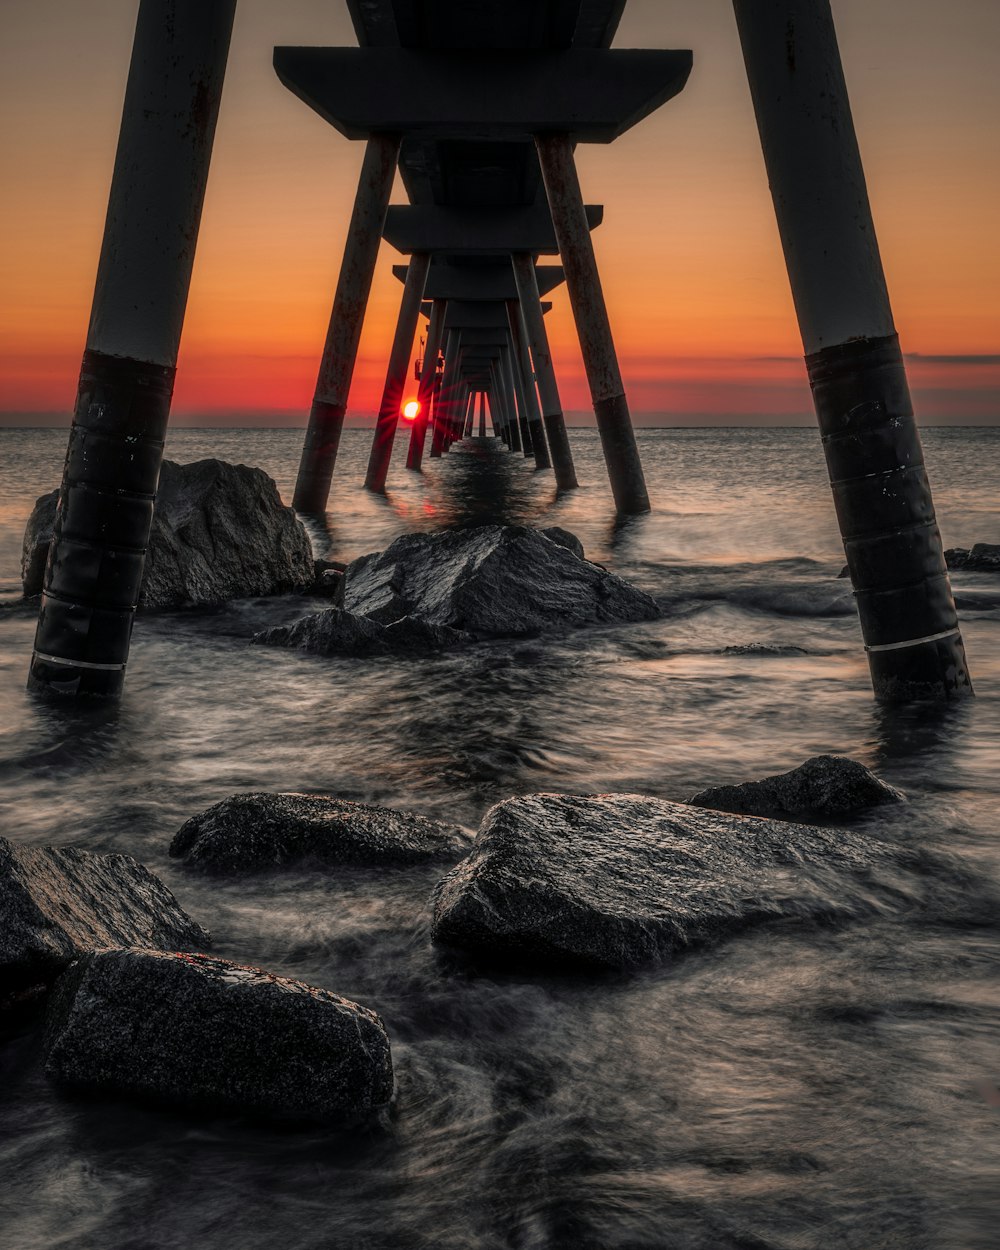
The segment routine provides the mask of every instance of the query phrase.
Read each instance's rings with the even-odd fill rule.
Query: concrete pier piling
[[[542,418],[557,486],[561,490],[573,489],[578,485],[547,336],[534,263],[531,256],[525,253],[514,253],[511,258],[518,294],[537,382]]]
[[[416,253],[411,257],[389,360],[369,461],[365,484],[368,489],[379,493],[384,492],[397,428],[409,373],[410,355],[414,341],[425,284],[430,264],[430,256],[426,253]]]
[[[409,27],[405,47],[393,15],[379,0],[370,0],[352,11],[361,48],[275,48],[274,65],[283,83],[348,139],[395,131],[406,135],[407,184],[415,203],[394,207],[385,237],[401,250],[476,254],[549,251],[553,227],[582,344],[617,509],[621,514],[647,511],[649,505],[573,160],[574,142],[609,143],[682,91],[692,66],[691,53],[660,50],[612,50],[609,45],[621,15],[622,2],[582,7],[571,0],[530,28],[485,6],[462,6],[462,42],[431,22]],[[528,157],[533,140],[549,206],[547,215],[537,192],[538,171]],[[491,180],[471,196],[454,188],[470,188],[485,168]],[[546,455],[542,434],[538,456]]]
[[[478,437],[482,439],[486,438],[486,391],[481,391],[479,399]]]
[[[235,12],[235,0],[141,0],[91,315],[29,674],[30,688],[60,695],[114,697],[121,693],[153,514],[176,365]]]
[[[734,0],[735,12],[847,560],[854,588],[875,693],[880,700],[945,699],[972,695],[971,684],[878,247],[829,0]]]
[[[621,515],[649,512],[650,506],[591,238],[583,213],[583,201],[569,134],[537,134],[535,142],[585,365],[601,441],[616,506]]]
[[[447,451],[449,443],[449,433],[453,412],[453,392],[456,381],[461,339],[461,330],[453,327],[447,334],[445,352],[445,364],[441,382],[439,401],[434,414],[431,456],[437,458]]]
[[[530,430],[523,398],[518,383],[518,376],[515,370],[513,348],[509,341],[502,353],[502,360],[506,378],[506,385],[516,417],[515,425],[516,433],[515,450],[521,450],[525,458],[533,458],[533,451]]]
[[[445,300],[437,299],[433,301],[418,390],[419,412],[412,425],[406,465],[407,469],[417,472],[421,471],[424,447],[434,396],[436,377],[447,304]]]
[[[516,378],[520,385],[520,393],[523,398],[536,468],[540,470],[551,467],[532,366],[528,350],[520,304],[515,299],[506,303]]]
[[[341,436],[362,327],[398,157],[400,142],[399,134],[373,134],[368,139],[309,420],[292,503],[299,512],[317,516],[325,513]]]

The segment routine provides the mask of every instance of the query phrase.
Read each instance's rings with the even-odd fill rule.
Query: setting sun
[[[420,411],[420,404],[416,399],[411,399],[404,404],[402,408],[402,414],[405,419],[412,421],[417,417]]]

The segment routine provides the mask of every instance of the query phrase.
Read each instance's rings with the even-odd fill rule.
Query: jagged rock
[[[250,871],[278,867],[307,860],[328,865],[357,864],[373,865],[414,863],[445,856],[457,857],[467,849],[469,843],[458,829],[411,813],[354,801],[306,794],[257,792],[233,795],[187,821],[175,835],[170,847],[171,856],[184,858],[189,865],[214,871]]]
[[[163,461],[138,607],[149,610],[215,604],[234,598],[271,595],[310,587],[315,577],[311,547],[307,533],[292,509],[283,506],[273,481],[260,469],[208,459],[185,465]],[[22,580],[25,597],[39,593],[54,521],[58,491],[38,499],[26,528],[22,552]]]
[[[95,855],[73,848],[37,848],[15,845],[0,837],[0,994],[36,984],[51,982],[75,956],[96,947],[127,944],[170,949],[196,949],[210,944],[209,934],[186,915],[161,881],[135,860],[125,855]]]
[[[736,813],[777,818],[822,819],[842,819],[876,805],[905,801],[903,793],[884,782],[859,762],[843,757],[820,755],[809,759],[792,771],[741,784],[708,788],[691,797],[690,803],[695,806]]]
[[[761,923],[777,921],[823,922],[863,916],[896,905],[903,892],[901,863],[909,852],[895,851],[851,830],[830,830],[709,811],[639,795],[576,796],[536,794],[503,801],[487,813],[470,854],[444,877],[433,894],[433,939],[484,960],[557,967],[632,968]]]
[[[581,559],[586,559],[583,545],[577,536],[562,527],[555,526],[544,528],[538,531],[554,542],[570,551]]]
[[[59,1085],[83,1092],[126,1097],[203,1111],[235,1112],[275,1118],[358,1123],[387,1105],[394,1091],[390,1044],[378,1015],[327,990],[213,957],[130,949],[108,949],[85,955],[72,965],[55,986],[46,1028],[47,1072]]]
[[[346,570],[342,603],[346,609],[388,625],[407,616],[481,637],[525,636],[546,630],[594,623],[651,620],[661,615],[656,602],[648,595],[579,556],[537,530],[518,526],[488,525],[469,529],[402,535],[385,550],[352,561]]]
[[[945,551],[945,559],[948,568],[952,570],[962,569],[970,571],[1000,573],[1000,545],[980,543],[969,549],[956,548]]]
[[[387,626],[339,607],[335,607],[304,617],[290,625],[275,626],[253,635],[251,644],[290,647],[317,654],[362,657],[387,654],[417,657],[450,648],[472,640],[471,635],[429,623],[412,616],[404,617]]]

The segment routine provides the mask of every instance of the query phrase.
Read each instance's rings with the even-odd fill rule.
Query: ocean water
[[[643,1250],[984,1250],[997,1244],[999,1149],[998,936],[982,910],[1000,880],[1000,578],[959,572],[954,578],[977,699],[946,707],[879,708],[872,699],[820,448],[814,430],[641,430],[639,437],[654,513],[616,525],[595,433],[571,432],[582,488],[562,498],[525,459],[491,449],[453,453],[416,478],[395,467],[385,500],[361,490],[369,436],[346,433],[326,527],[313,533],[316,551],[343,560],[381,547],[402,531],[491,519],[564,526],[580,536],[589,555],[657,596],[666,611],[659,622],[479,646],[441,659],[327,659],[245,645],[252,632],[322,605],[291,597],[139,619],[125,696],[118,707],[53,706],[24,692],[35,614],[18,603],[20,536],[35,496],[59,482],[66,432],[0,430],[0,770],[4,835],[19,841],[132,853],[164,879],[190,913],[214,932],[216,953],[331,988],[380,1011],[392,1039],[400,1099],[392,1122],[354,1134],[287,1130],[57,1096],[40,1070],[37,1028],[7,1028],[0,1044],[0,1242],[13,1250],[264,1250],[538,1250],[585,1247]],[[909,795],[908,804],[874,811],[860,823],[875,837],[942,856],[968,884],[969,900],[839,926],[756,929],[627,979],[457,972],[430,949],[426,902],[438,870],[295,872],[222,882],[188,875],[166,852],[183,820],[240,789],[314,790],[411,809],[475,829],[490,804],[517,793],[633,791],[682,801],[703,787],[787,769],[822,751],[859,758]],[[1000,541],[1000,430],[932,429],[923,438],[946,546]],[[204,430],[172,434],[168,455],[186,461],[211,455],[264,467],[290,497],[301,431]],[[754,642],[797,650],[747,655],[725,650]]]

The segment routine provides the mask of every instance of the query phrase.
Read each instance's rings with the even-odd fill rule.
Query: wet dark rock
[[[290,625],[274,626],[253,636],[250,643],[257,645],[290,647],[316,654],[361,657],[390,654],[418,657],[443,650],[472,641],[471,635],[432,624],[412,616],[403,617],[387,626],[339,607],[333,607],[322,612],[308,615]]]
[[[526,527],[489,525],[471,529],[402,535],[385,550],[352,561],[345,574],[343,607],[386,625],[412,615],[430,624],[466,632],[480,638],[530,635],[542,631],[596,623],[652,620],[661,614],[656,602],[648,595],[579,556],[541,532]]]
[[[506,800],[487,813],[470,854],[444,877],[433,894],[432,938],[484,961],[511,961],[522,965],[631,969],[765,922],[825,922],[868,915],[905,893],[896,852],[858,833],[735,816],[637,795],[576,796],[537,794]]]
[[[233,795],[187,821],[175,835],[170,847],[171,856],[184,858],[189,865],[214,871],[251,871],[279,867],[306,860],[326,865],[361,864],[365,865],[406,864],[462,854],[468,847],[468,841],[459,829],[411,813],[355,801],[305,794],[256,792]]]
[[[749,815],[810,820],[843,819],[877,805],[906,801],[903,793],[884,782],[859,762],[843,757],[820,755],[809,759],[789,772],[735,785],[712,787],[701,791],[689,800],[693,806]]]
[[[945,559],[948,569],[982,572],[1000,573],[1000,545],[980,543],[969,549],[956,548],[945,551]]]
[[[283,505],[273,480],[259,469],[208,459],[185,465],[163,462],[139,601],[140,608],[154,610],[221,603],[234,598],[272,595],[309,588],[315,579],[312,551],[307,533],[292,509]],[[38,499],[25,531],[22,553],[22,582],[25,596],[40,594],[59,492],[54,491]]]
[[[106,949],[83,956],[58,980],[49,1009],[46,1032],[47,1072],[60,1085],[84,1093],[126,1097],[200,1111],[234,1112],[279,1119],[358,1123],[388,1105],[394,1091],[389,1041],[378,1015],[327,990],[213,957],[130,949]]]
[[[198,949],[210,944],[210,935],[187,915],[161,881],[139,863],[127,855],[95,855],[73,848],[41,848],[18,846],[0,837],[0,996],[55,979],[72,959],[95,947],[126,944],[168,949]]]
[[[312,582],[307,589],[307,593],[314,596],[335,599],[341,594],[344,571],[347,565],[341,562],[319,559],[313,563],[314,573]]]
[[[543,528],[539,531],[552,541],[572,552],[580,559],[586,559],[583,545],[577,536],[562,527],[555,526]]]

